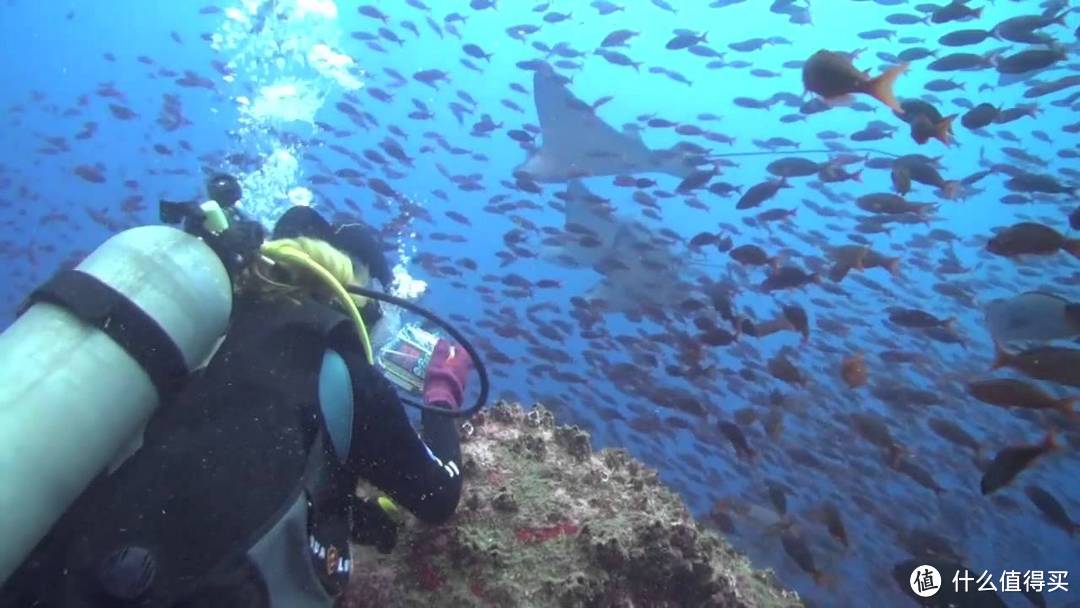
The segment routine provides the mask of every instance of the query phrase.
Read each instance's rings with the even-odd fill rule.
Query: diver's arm
[[[441,523],[453,515],[459,501],[462,485],[460,467],[460,446],[456,425],[452,419],[424,413],[422,419],[424,430],[423,440],[417,435],[408,418],[393,385],[364,360],[353,367],[355,413],[348,466],[359,476],[371,482],[420,519],[429,523]]]

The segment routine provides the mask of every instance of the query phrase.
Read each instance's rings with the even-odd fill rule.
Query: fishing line
[[[684,262],[687,265],[696,267],[700,268],[721,269],[726,268],[728,265],[717,262],[713,262],[692,260],[688,260]]]
[[[899,158],[902,156],[896,154],[872,148],[854,148],[842,150],[818,149],[786,151],[768,151],[746,152],[734,152],[714,154],[708,155],[711,157],[745,157],[756,156],[779,155],[802,154],[814,154],[821,153],[830,154],[848,152],[867,152],[890,156],[894,158]]]

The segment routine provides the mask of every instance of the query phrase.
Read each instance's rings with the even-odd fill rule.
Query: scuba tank
[[[169,226],[142,226],[113,235],[72,270],[61,271],[32,294],[19,317],[0,336],[0,504],[0,579],[2,583],[92,480],[141,442],[142,429],[160,403],[185,381],[188,374],[208,358],[226,329],[233,305],[230,276],[218,253],[201,239]]]
[[[141,446],[143,429],[158,406],[181,388],[190,375],[212,356],[227,328],[232,311],[232,276],[256,254],[263,237],[262,226],[244,219],[235,208],[242,194],[237,179],[220,173],[206,182],[210,199],[202,203],[161,201],[161,221],[184,224],[185,230],[158,225],[133,228],[113,235],[72,270],[60,271],[30,295],[17,318],[0,336],[0,482],[0,582],[1,585],[95,477],[115,467]]]

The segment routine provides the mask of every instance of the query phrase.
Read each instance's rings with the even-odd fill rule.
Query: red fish
[[[116,104],[109,104],[109,109],[114,117],[120,120],[129,120],[136,117],[137,115],[134,111],[127,107]]]
[[[101,168],[96,166],[84,165],[78,165],[74,170],[75,174],[84,180],[93,183],[104,183],[106,178]]]
[[[460,224],[471,226],[471,221],[465,216],[459,212],[451,210],[445,212],[446,217]]]
[[[987,495],[1007,485],[1017,476],[1041,457],[1059,448],[1052,432],[1046,435],[1042,442],[1032,445],[1019,445],[1009,446],[1001,450],[990,464],[982,478],[980,486],[983,495]]]

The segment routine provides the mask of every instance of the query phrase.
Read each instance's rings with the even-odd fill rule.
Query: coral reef
[[[386,607],[530,606],[715,607],[801,606],[797,595],[780,587],[770,572],[757,570],[723,540],[696,523],[678,496],[660,483],[656,474],[621,450],[591,451],[589,434],[575,427],[557,426],[550,412],[537,404],[530,409],[500,402],[462,426],[464,487],[457,514],[445,525],[431,527],[409,518],[400,531],[396,548],[388,555],[380,555],[369,547],[353,546],[354,563],[349,588],[338,604],[342,608]]]

